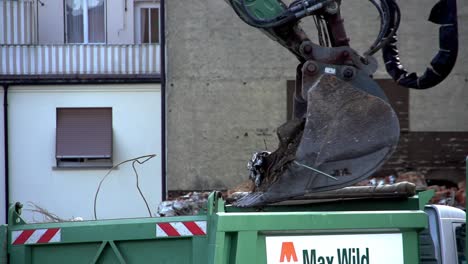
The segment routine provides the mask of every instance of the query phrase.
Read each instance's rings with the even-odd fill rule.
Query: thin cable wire
[[[152,214],[150,208],[146,199],[141,190],[139,186],[139,176],[137,171],[135,167],[135,163],[142,164],[148,160],[147,158],[145,161],[141,162],[138,160],[136,160],[132,162],[132,167],[134,172],[136,176],[136,187],[145,203],[146,206],[150,217],[152,216]]]
[[[385,46],[391,39],[394,36],[398,29],[400,24],[401,16],[401,12],[398,5],[392,0],[389,0],[390,4],[394,7],[392,7],[394,11],[393,25],[389,25],[386,32],[385,31],[381,40],[373,49],[369,49],[367,53],[364,54],[367,55],[372,55]],[[388,17],[388,21],[392,20]]]
[[[329,35],[328,30],[326,26],[326,22],[324,20],[322,16],[321,18],[318,19],[320,19],[320,23],[322,27],[324,42],[326,47],[329,47],[330,45]]]
[[[139,179],[138,174],[134,166],[134,163],[137,162],[140,164],[142,164],[146,162],[156,156],[156,154],[149,154],[151,155],[146,155],[126,160],[121,162],[109,169],[109,170],[100,182],[96,191],[94,199],[94,208],[93,206],[94,214],[94,219],[97,220],[97,205],[96,207],[97,202],[97,198],[101,188],[102,184],[107,177],[109,176],[112,171],[121,165],[129,162],[133,161],[132,168],[133,166],[134,171],[136,174],[137,184],[137,188],[145,203],[149,212],[151,218],[151,211],[149,208],[147,201],[141,191],[139,187]],[[144,159],[141,162],[140,159]]]
[[[313,16],[313,20],[314,20],[316,26],[319,44],[320,46],[324,46],[325,44],[323,40],[323,37],[322,28],[320,24],[318,16]]]
[[[391,0],[379,0],[380,5],[374,0],[369,0],[377,9],[379,13],[381,20],[381,25],[379,33],[377,38],[371,46],[364,54],[365,56],[369,56],[374,54],[384,46],[387,44],[390,39],[394,34],[398,28],[400,20],[399,15],[399,9],[395,2]],[[396,6],[395,17],[395,21],[394,25],[390,25],[391,17],[390,18],[391,13],[389,4]]]
[[[319,170],[306,165],[298,162],[296,161],[293,162],[298,165],[313,171],[323,175],[337,181],[339,180],[335,177]]]

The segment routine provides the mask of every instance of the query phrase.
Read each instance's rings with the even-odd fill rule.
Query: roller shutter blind
[[[57,160],[62,159],[85,158],[94,159],[112,159],[112,108],[106,107],[104,108],[57,108],[56,122],[56,156]]]

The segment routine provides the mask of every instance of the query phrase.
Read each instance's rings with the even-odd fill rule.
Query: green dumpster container
[[[405,200],[374,200],[325,203],[300,206],[288,206],[266,207],[259,211],[252,211],[248,212],[229,206],[225,206],[222,200],[217,200],[217,211],[210,214],[209,259],[217,264],[232,263],[298,263],[302,264],[323,263],[352,264],[419,263],[418,232],[427,227],[427,215],[421,210],[432,194],[428,193],[422,199],[415,197]]]
[[[242,209],[227,205],[216,191],[210,195],[205,214],[197,216],[150,218],[108,220],[38,224],[27,224],[21,218],[19,204],[10,207],[7,246],[10,263],[20,264],[41,263],[147,263],[214,264],[235,263],[239,264],[276,263],[328,263],[347,264],[418,263],[418,231],[427,227],[427,216],[422,209],[431,195],[426,194],[405,199],[391,200],[386,199],[346,201],[290,206],[272,206],[260,208]],[[4,231],[0,227],[0,237]]]
[[[0,225],[0,264],[6,264],[8,263],[7,256],[8,249],[7,238],[7,226],[5,225]]]

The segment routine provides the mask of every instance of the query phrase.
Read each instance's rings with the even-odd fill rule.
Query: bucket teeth
[[[395,113],[390,105],[380,98],[358,89],[350,84],[331,75],[323,75],[313,84],[307,92],[307,110],[305,120],[295,119],[284,124],[277,130],[280,143],[278,149],[264,158],[262,165],[264,174],[260,185],[255,188],[254,192],[237,201],[235,205],[241,207],[259,206],[270,203],[277,202],[315,192],[327,191],[347,187],[368,177],[378,169],[390,156],[396,147],[399,139],[399,124]]]

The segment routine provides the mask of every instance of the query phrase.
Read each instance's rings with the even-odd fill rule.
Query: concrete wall
[[[162,196],[161,190],[161,122],[160,115],[161,103],[160,84],[150,85],[96,85],[64,86],[11,86],[9,94],[9,118],[10,202],[23,202],[27,210],[32,208],[27,202],[32,202],[65,219],[76,217],[93,219],[93,199],[100,181],[109,169],[94,170],[90,169],[57,169],[55,158],[55,141],[56,107],[113,107],[113,157],[114,165],[128,159],[148,154],[157,154],[157,157],[140,166],[137,166],[141,188],[154,214]],[[136,178],[129,162],[111,173],[102,186],[97,202],[97,211],[99,219],[112,218],[141,217],[149,216],[146,207],[135,186]],[[25,219],[42,221],[41,215],[24,209]]]
[[[295,79],[296,60],[287,51],[255,29],[244,24],[224,1],[218,0],[166,1],[166,28],[168,65],[167,74],[167,118],[168,190],[201,189],[219,189],[232,187],[247,178],[246,162],[254,151],[264,149],[273,150],[276,146],[275,128],[286,120],[286,80]],[[467,51],[463,47],[467,44],[468,28],[468,6],[465,1],[459,1],[460,53],[456,68],[448,80],[429,91],[411,91],[410,128],[416,130],[435,130],[468,131],[468,126],[468,86],[468,71],[463,66],[468,62]],[[423,71],[437,50],[437,28],[426,21],[430,8],[436,1],[409,0],[400,2],[404,16],[401,27],[401,53],[409,71]],[[343,1],[347,30],[351,39],[352,47],[362,52],[369,46],[377,33],[378,14],[367,1]],[[389,78],[382,66],[375,76],[379,78]],[[309,20],[303,24],[314,34],[314,28]]]
[[[168,189],[219,189],[239,183],[247,175],[246,162],[254,151],[264,149],[264,140],[271,151],[276,145],[275,128],[286,119],[286,80],[294,78],[295,62],[287,51],[256,30],[247,26],[238,19],[232,10],[224,1],[216,0],[200,1],[166,1],[167,25],[166,23],[167,67],[167,103]]]

